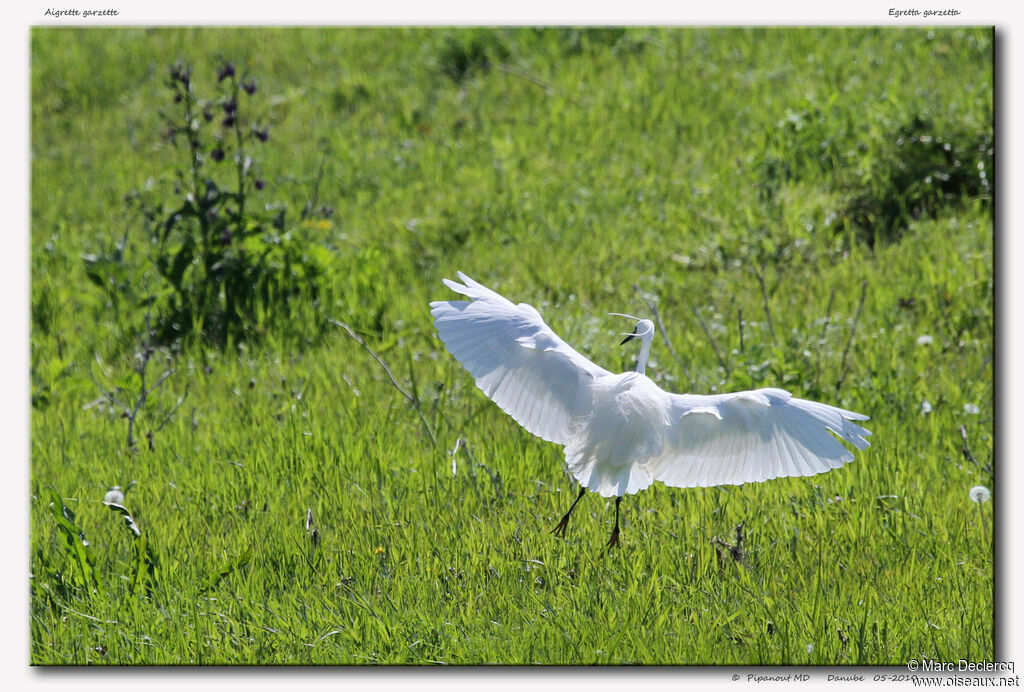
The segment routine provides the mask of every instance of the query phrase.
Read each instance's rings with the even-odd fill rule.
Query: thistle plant
[[[258,81],[240,74],[233,62],[222,63],[216,74],[216,94],[210,98],[201,98],[192,66],[179,62],[171,66],[166,84],[172,95],[173,107],[161,114],[165,124],[164,137],[183,154],[183,164],[172,172],[170,203],[158,194],[135,192],[126,199],[139,210],[148,228],[151,265],[164,281],[164,291],[156,298],[158,339],[166,343],[190,336],[221,344],[258,336],[274,321],[284,323],[288,316],[280,305],[299,295],[316,301],[330,261],[329,254],[286,231],[286,206],[258,202],[266,187],[256,155],[272,138],[266,115],[260,116]]]

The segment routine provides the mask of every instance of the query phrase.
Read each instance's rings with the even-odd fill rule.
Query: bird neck
[[[649,356],[651,347],[652,340],[649,338],[643,338],[640,351],[637,361],[635,370],[637,373],[644,374]]]

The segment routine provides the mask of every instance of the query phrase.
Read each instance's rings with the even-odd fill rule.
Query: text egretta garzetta
[[[566,467],[579,483],[581,491],[552,533],[564,535],[571,513],[587,490],[616,499],[616,523],[607,546],[617,546],[619,533],[619,505],[623,496],[644,490],[657,480],[674,487],[736,485],[789,476],[809,476],[839,468],[855,457],[836,437],[864,450],[871,432],[851,421],[868,420],[865,415],[816,402],[795,398],[785,390],[770,388],[716,395],[676,394],[665,392],[644,374],[654,334],[654,323],[641,318],[622,343],[639,338],[641,345],[635,371],[613,375],[570,347],[548,327],[536,309],[524,302],[517,305],[459,272],[460,283],[444,278],[445,285],[471,300],[431,302],[431,312],[441,340],[488,397],[532,434],[564,446]]]

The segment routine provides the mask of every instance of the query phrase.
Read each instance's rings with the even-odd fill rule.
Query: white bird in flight
[[[431,312],[440,337],[453,356],[470,372],[479,388],[530,433],[565,447],[565,466],[581,486],[578,496],[552,532],[564,536],[573,509],[587,490],[616,499],[616,523],[607,546],[617,546],[619,533],[619,505],[623,496],[644,490],[656,480],[673,487],[736,485],[789,476],[811,476],[841,467],[855,457],[835,436],[862,450],[868,447],[869,431],[852,421],[868,420],[868,416],[817,402],[795,398],[788,391],[772,388],[706,396],[665,392],[644,374],[654,334],[654,323],[642,318],[621,343],[637,338],[642,343],[635,371],[615,374],[589,361],[552,331],[535,308],[523,302],[517,305],[458,271],[462,284],[443,278],[446,286],[471,300],[430,302]]]

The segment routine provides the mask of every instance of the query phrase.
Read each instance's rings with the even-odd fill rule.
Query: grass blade
[[[157,561],[148,542],[147,538],[142,532],[137,522],[129,510],[122,505],[110,502],[103,503],[113,511],[121,514],[126,528],[134,540],[135,556],[132,576],[130,581],[129,592],[133,595],[138,592],[148,573],[152,587],[155,583]]]
[[[75,515],[66,505],[57,491],[52,488],[46,488],[51,497],[50,510],[67,541],[69,552],[79,567],[82,585],[95,591],[99,588],[99,578],[95,571],[93,560],[85,534],[74,522]]]
[[[229,562],[220,569],[205,585],[200,588],[198,593],[202,594],[216,587],[222,580],[250,562],[252,555],[252,546],[250,543],[241,555],[236,559]]]

